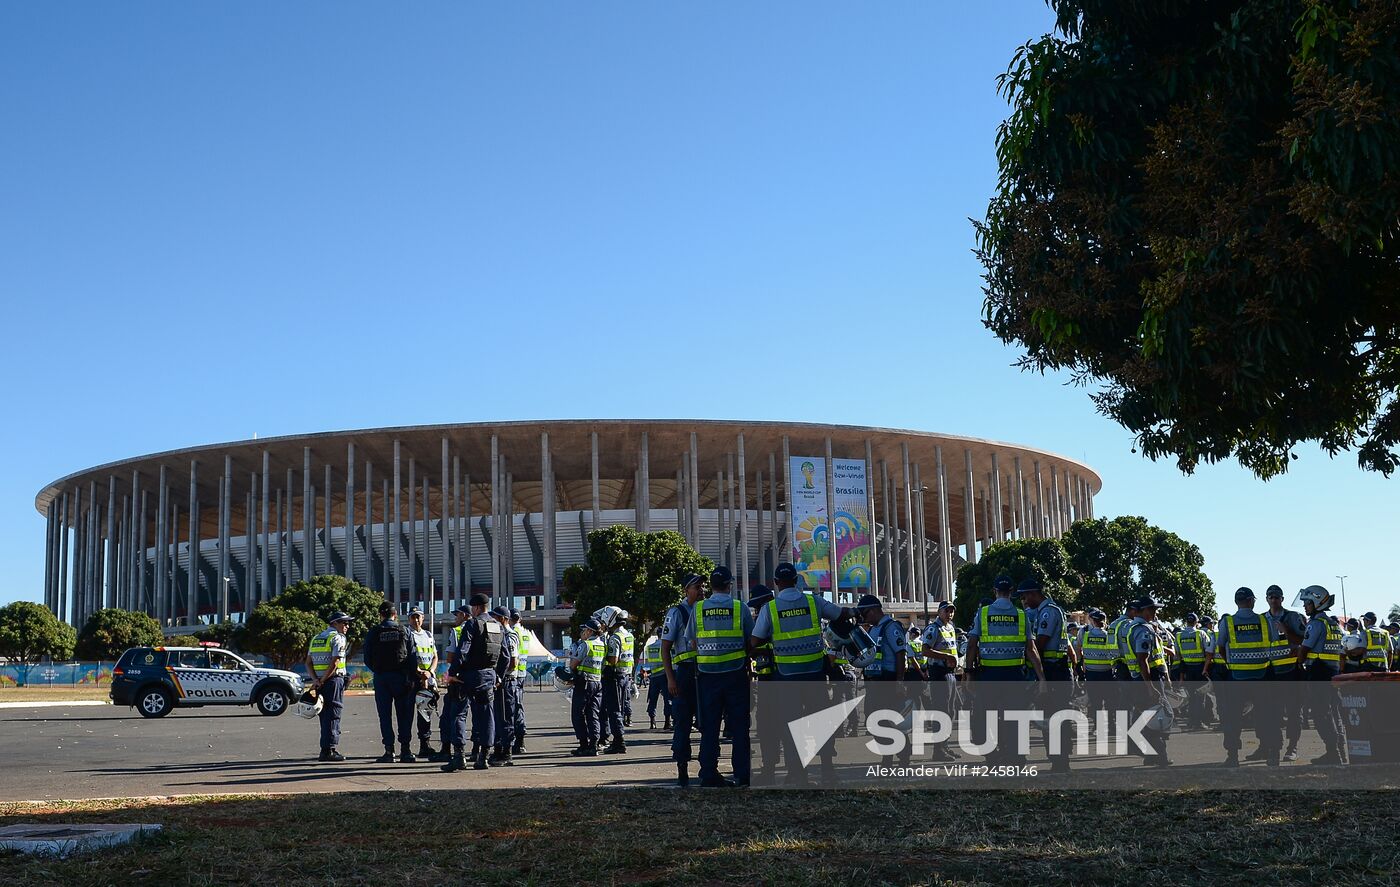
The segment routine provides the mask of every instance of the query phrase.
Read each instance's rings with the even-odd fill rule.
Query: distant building
[[[830,513],[836,513],[836,596],[845,601],[873,586],[895,614],[921,615],[927,602],[950,596],[955,569],[997,539],[1060,535],[1077,518],[1091,516],[1100,476],[1080,462],[1029,447],[939,434],[848,426],[770,422],[611,420],[478,423],[322,433],[209,445],[129,459],[73,473],[40,490],[35,506],[47,520],[45,603],[73,625],[105,605],[145,610],[169,627],[238,618],[301,577],[330,573],[349,576],[404,606],[428,602],[440,616],[477,590],[522,608],[527,622],[551,645],[570,612],[558,597],[562,569],[582,560],[588,531],[615,524],[679,532],[702,553],[733,568],[741,594],[785,559],[798,562],[808,586],[831,591]]]

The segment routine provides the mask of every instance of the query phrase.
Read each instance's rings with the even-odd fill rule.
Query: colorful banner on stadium
[[[804,587],[810,589],[830,589],[832,556],[831,535],[826,513],[827,497],[826,465],[824,457],[791,457],[792,489],[789,496],[794,563],[802,576]],[[863,460],[833,459],[835,522],[835,562],[838,566],[838,588],[846,589],[868,588],[870,583],[871,527],[868,511],[866,466]]]

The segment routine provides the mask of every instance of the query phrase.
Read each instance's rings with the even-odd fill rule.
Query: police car
[[[124,651],[113,670],[109,696],[115,704],[133,706],[146,718],[164,717],[175,707],[199,707],[207,705],[254,705],[264,716],[282,715],[303,691],[302,679],[293,672],[254,666],[228,651],[209,645],[198,647],[136,647]]]

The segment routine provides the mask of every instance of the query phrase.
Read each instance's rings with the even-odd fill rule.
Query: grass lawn
[[[109,701],[109,689],[108,685],[48,686],[37,683],[31,686],[0,688],[0,702],[72,701],[98,700]]]
[[[479,884],[759,884],[804,885],[953,884],[1278,885],[1301,883],[1394,884],[1400,877],[1400,793],[1202,792],[808,792],[544,789],[536,790],[217,797],[0,805],[0,823],[120,821],[163,823],[165,832],[134,847],[61,861],[20,857],[0,860],[0,882],[7,884],[320,884],[450,883]]]

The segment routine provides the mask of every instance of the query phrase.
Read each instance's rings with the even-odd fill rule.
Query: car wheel
[[[136,706],[141,715],[146,718],[158,718],[163,717],[169,713],[173,707],[173,701],[169,692],[162,687],[149,687],[141,692],[137,700]]]
[[[287,710],[290,699],[284,690],[276,688],[270,688],[262,693],[256,701],[257,708],[264,716],[277,716],[282,714]]]

